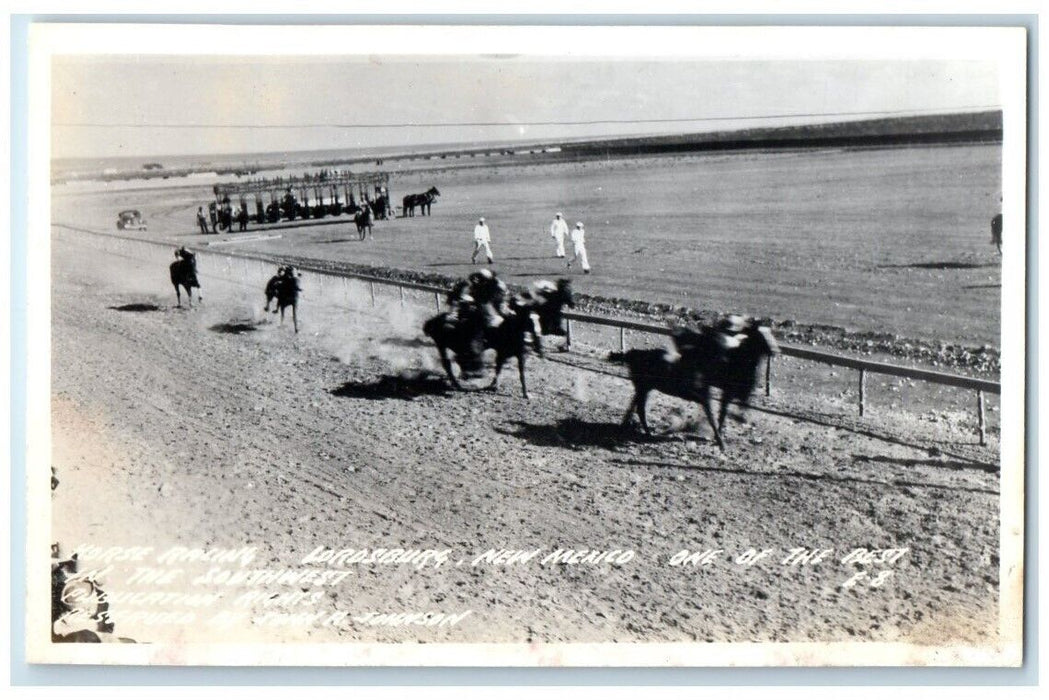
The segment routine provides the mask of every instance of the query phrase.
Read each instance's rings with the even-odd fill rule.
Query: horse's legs
[[[284,321],[285,309],[285,307],[278,302],[278,305],[280,309],[280,325],[282,326]]]
[[[637,406],[638,394],[635,390],[635,392],[621,422],[621,426],[628,426]]]
[[[185,288],[187,292],[188,305],[191,309],[193,305],[192,302],[192,287],[186,286]]]
[[[458,389],[462,388],[458,381],[454,375],[449,357],[448,358],[447,348],[440,344],[438,344],[438,349],[440,358],[442,365],[446,372],[452,385]]]
[[[487,390],[496,392],[498,379],[503,366],[508,358],[500,351],[497,351],[495,363],[495,370],[492,382],[488,385]]]
[[[519,370],[519,374],[523,397],[525,400],[529,399],[526,385],[525,368],[525,358],[526,354],[524,348],[521,349],[517,357]]]
[[[723,430],[724,422],[731,404],[734,399],[732,395],[723,390],[722,392],[720,409],[717,423],[719,432]]]
[[[175,289],[177,298],[177,307],[181,308],[181,295],[179,286],[177,283],[174,285]]]
[[[646,409],[647,400],[649,395],[649,390],[639,390],[636,399],[636,408],[642,428],[646,434],[651,434],[650,428],[647,422]]]
[[[297,320],[297,303],[293,303],[291,306],[292,310],[293,321],[294,331],[297,335],[298,331]]]
[[[724,452],[724,446],[718,426],[715,421],[710,403],[711,399],[708,387],[702,393],[701,398],[699,402],[704,411],[710,425],[714,433],[715,440],[720,449]],[[724,409],[726,405],[724,402],[721,407]]]

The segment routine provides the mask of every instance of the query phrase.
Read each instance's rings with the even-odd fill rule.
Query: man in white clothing
[[[569,232],[567,224],[563,217],[562,212],[557,212],[551,224],[550,229],[550,233],[556,244],[556,257],[561,258],[565,258],[565,250],[564,245],[565,239]]]
[[[471,263],[475,263],[477,254],[483,250],[486,254],[489,265],[494,262],[490,246],[490,233],[489,229],[485,223],[485,219],[481,217],[474,230],[474,241],[475,245],[473,253],[471,257]]]
[[[567,264],[568,269],[572,267],[572,263],[578,260],[585,274],[589,274],[590,270],[585,245],[585,234],[584,227],[582,222],[577,222],[576,226],[571,232],[571,239],[574,249],[574,256]]]

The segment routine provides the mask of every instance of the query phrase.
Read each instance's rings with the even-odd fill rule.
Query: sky
[[[217,154],[373,147],[409,148],[430,144],[691,132],[908,114],[997,109],[1000,105],[996,66],[990,62],[951,60],[744,60],[728,61],[549,59],[479,56],[418,58],[409,56],[329,57],[92,56],[53,56],[52,61],[52,154],[53,158]]]

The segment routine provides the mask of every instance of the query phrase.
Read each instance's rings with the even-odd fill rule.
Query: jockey
[[[277,270],[277,274],[268,281],[265,289],[266,303],[264,310],[268,312],[271,301],[277,298],[279,293],[281,284],[285,274],[285,266],[279,266]],[[277,313],[278,309],[276,305],[272,313]]]
[[[446,302],[449,308],[447,319],[449,323],[456,324],[468,315],[469,311],[473,306],[475,301],[470,292],[470,283],[466,280],[460,279],[448,293],[446,297]]]
[[[299,280],[300,275],[298,274],[293,266],[289,265],[284,267],[283,280],[289,285],[288,289],[296,293],[300,291]]]
[[[730,350],[738,348],[746,337],[744,333],[746,326],[746,321],[743,316],[736,314],[732,314],[723,318],[714,326],[715,336],[722,350]]]
[[[183,246],[175,250],[175,257],[180,259],[184,261],[195,261],[195,254],[189,251]]]
[[[478,305],[483,316],[485,329],[495,328],[501,325],[504,319],[510,312],[507,286],[488,269],[483,269],[470,275],[469,281],[471,295]]]
[[[528,293],[539,303],[549,300],[558,290],[557,284],[549,280],[536,280],[533,284]]]

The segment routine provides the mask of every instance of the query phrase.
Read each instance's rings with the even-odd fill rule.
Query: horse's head
[[[769,326],[760,324],[757,320],[747,320],[743,333],[746,337],[744,345],[749,349],[749,353],[758,359],[768,355],[775,355],[781,351]]]
[[[575,308],[571,279],[565,278],[560,278],[557,282],[557,295],[562,305],[567,306],[571,308]]]
[[[435,187],[437,186],[432,186],[428,191],[427,193],[432,195],[435,196],[439,196],[440,194],[439,190]]]

